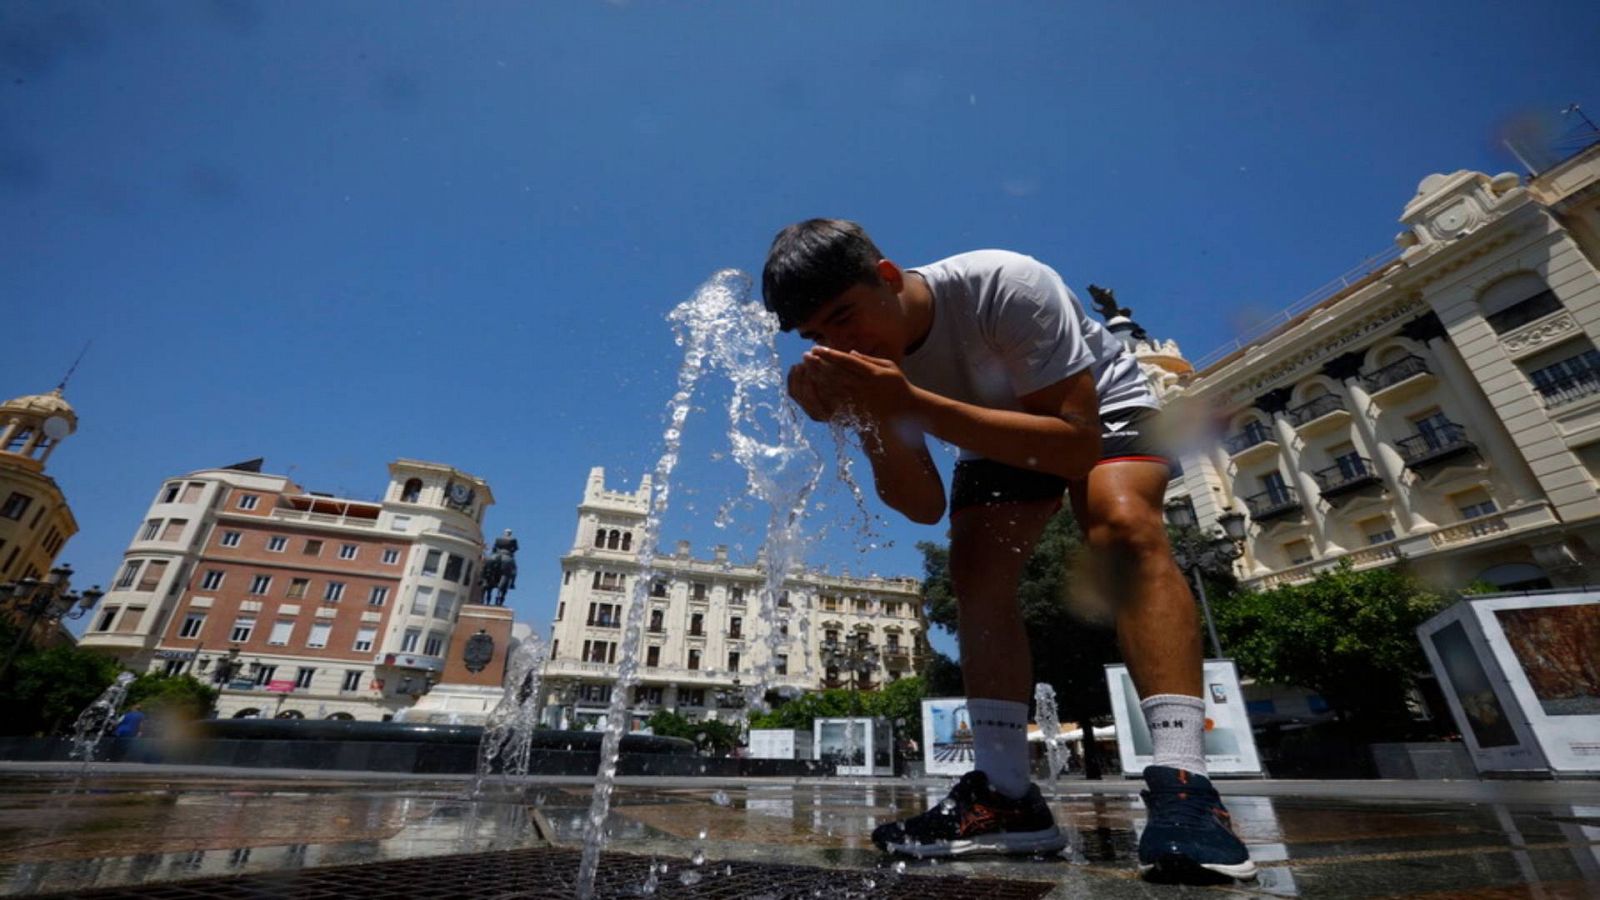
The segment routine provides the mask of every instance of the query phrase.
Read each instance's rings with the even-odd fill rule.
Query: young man
[[[888,261],[859,226],[849,221],[813,219],[787,227],[773,241],[763,275],[764,301],[782,325],[816,344],[788,374],[788,393],[809,416],[822,422],[843,415],[860,430],[880,499],[915,522],[936,524],[947,510],[946,491],[925,444],[929,434],[962,449],[949,494],[951,575],[958,599],[961,661],[976,747],[976,770],[962,778],[946,801],[917,817],[879,827],[872,836],[881,849],[918,857],[978,852],[1051,853],[1065,845],[1048,807],[1029,778],[1026,733],[1031,667],[1016,591],[1023,567],[1065,492],[1116,603],[1117,634],[1153,734],[1155,761],[1145,772],[1150,820],[1139,844],[1141,870],[1162,878],[1253,877],[1255,870],[1208,778],[1202,753],[1201,644],[1193,600],[1168,546],[1161,508],[1170,465],[1151,438],[1158,405],[1136,361],[1117,338],[1089,318],[1054,270],[1024,255],[994,250],[966,253],[910,270]]]

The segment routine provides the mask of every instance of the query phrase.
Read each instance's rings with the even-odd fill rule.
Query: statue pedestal
[[[512,642],[513,611],[505,607],[467,604],[462,606],[446,657],[446,665],[440,681],[410,709],[406,717],[407,722],[427,722],[443,724],[481,724],[502,697],[504,674]],[[480,632],[491,642],[488,662],[478,671],[470,671],[467,662],[469,645]],[[475,645],[484,646],[481,637]]]

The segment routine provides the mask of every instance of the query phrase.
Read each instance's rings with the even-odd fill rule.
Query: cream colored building
[[[1193,371],[1172,346],[1132,341],[1164,396],[1182,447],[1182,471],[1168,487],[1169,502],[1188,502],[1208,530],[1227,509],[1247,513],[1250,531],[1237,570],[1246,583],[1262,588],[1309,579],[1318,570],[1346,561],[1361,569],[1407,559],[1420,575],[1453,588],[1481,579],[1509,589],[1591,583],[1600,542],[1600,231],[1600,149],[1599,144],[1530,179],[1465,171],[1427,176],[1402,211],[1397,250],[1286,314],[1279,325]]]
[[[441,463],[401,459],[390,464],[382,500],[363,500],[307,491],[284,476],[261,472],[261,461],[187,473],[161,483],[80,646],[112,655],[128,669],[192,674],[219,687],[218,717],[244,716],[381,720],[407,710],[440,679],[461,605],[474,600],[475,570],[483,555],[482,518],[494,497],[484,480]]]
[[[636,726],[658,709],[671,709],[692,718],[737,718],[740,711],[734,700],[765,677],[770,688],[800,690],[854,686],[867,690],[916,672],[928,652],[917,578],[857,578],[794,570],[772,605],[771,618],[764,618],[761,601],[768,573],[764,558],[752,565],[731,563],[725,547],[716,547],[710,560],[692,558],[688,542],[679,542],[674,552],[656,557],[639,660],[637,687],[629,705]],[[606,714],[619,668],[625,612],[640,574],[639,546],[649,508],[651,486],[648,474],[634,492],[608,489],[603,468],[593,468],[586,484],[572,550],[562,557],[562,577],[545,678],[550,697],[546,721],[563,726],[590,726]],[[821,647],[831,636],[836,642],[864,641],[877,651],[878,665],[864,680],[824,667]]]

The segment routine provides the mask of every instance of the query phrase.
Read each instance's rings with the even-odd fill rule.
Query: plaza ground
[[[1132,856],[1145,815],[1134,781],[1061,781],[1051,793],[1053,808],[1072,843],[1059,857],[909,863],[902,871],[872,848],[867,836],[877,823],[916,812],[942,797],[949,781],[892,779],[730,780],[634,778],[619,781],[608,826],[614,858],[634,866],[612,883],[637,894],[652,858],[661,866],[657,896],[729,896],[741,877],[777,886],[811,877],[819,896],[951,896],[964,883],[995,897],[1160,897],[1249,894],[1318,897],[1588,897],[1600,895],[1600,782],[1234,781],[1220,783],[1240,833],[1262,870],[1258,882],[1205,888],[1150,885],[1138,880]],[[0,894],[17,895],[127,886],[236,884],[195,879],[281,875],[291,880],[255,883],[259,896],[295,896],[294,877],[341,872],[376,877],[416,859],[431,860],[423,875],[488,870],[486,859],[556,866],[555,882],[528,883],[525,896],[558,896],[570,860],[557,851],[579,849],[592,778],[533,779],[508,792],[494,782],[479,801],[467,799],[471,779],[123,765],[97,765],[88,779],[62,764],[0,764]],[[491,894],[463,890],[458,896],[508,896],[502,885]]]

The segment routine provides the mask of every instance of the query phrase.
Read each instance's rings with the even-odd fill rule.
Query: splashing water
[[[1048,779],[1052,791],[1056,788],[1058,776],[1066,762],[1066,749],[1062,745],[1060,738],[1060,725],[1056,693],[1050,684],[1041,682],[1036,685],[1035,699],[1037,723],[1044,741],[1049,770]]]
[[[125,698],[130,684],[136,677],[133,673],[124,672],[117,675],[112,685],[108,686],[102,694],[79,714],[75,721],[70,758],[83,760],[86,768],[96,755],[100,743],[116,724],[120,707]]]
[[[507,662],[504,680],[504,694],[486,719],[479,747],[477,772],[471,796],[480,797],[485,782],[499,760],[505,781],[528,774],[533,733],[537,729],[543,699],[540,685],[547,649],[536,635],[531,634],[517,645]]]
[[[584,829],[584,848],[577,881],[577,896],[585,900],[592,897],[600,853],[605,842],[604,826],[614,785],[621,737],[628,724],[627,698],[637,679],[640,647],[662,520],[667,509],[685,426],[698,382],[708,366],[724,374],[734,386],[728,410],[732,455],[746,472],[749,493],[773,506],[764,548],[769,572],[761,596],[761,621],[776,623],[777,598],[784,580],[798,560],[799,526],[805,503],[821,474],[821,465],[805,440],[792,410],[780,393],[783,383],[775,343],[776,319],[758,303],[749,303],[750,279],[732,269],[718,272],[668,316],[684,354],[675,392],[668,405],[663,451],[654,470],[651,505],[639,542],[638,571],[626,613],[617,679],[613,686],[593,798]],[[758,691],[764,692],[781,634],[774,626],[767,637],[768,660],[758,664]]]

